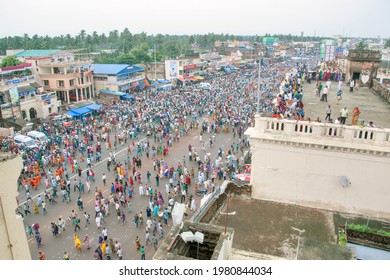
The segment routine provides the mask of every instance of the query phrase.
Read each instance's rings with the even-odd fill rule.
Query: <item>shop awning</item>
[[[146,84],[142,81],[144,80],[140,81],[139,81],[137,86],[135,87],[138,89],[142,89],[146,87]]]
[[[108,94],[112,95],[116,95],[121,96],[125,95],[127,93],[121,92],[119,92],[107,90],[100,90],[100,93]]]
[[[187,78],[191,81],[197,81],[197,79],[193,77],[192,77]]]
[[[184,83],[185,81],[186,80],[182,77],[180,77],[176,78],[180,81]]]
[[[86,107],[92,110],[99,110],[101,107],[101,105],[97,104],[93,104],[86,106]]]
[[[121,99],[128,99],[132,101],[136,100],[135,99],[132,95],[126,94],[122,96],[121,95]]]
[[[81,107],[76,109],[69,110],[72,112],[76,114],[76,116],[84,115],[90,113],[91,113],[92,110],[90,109],[86,106],[83,106],[85,107]]]
[[[65,113],[66,116],[71,118],[79,116],[80,115],[74,112],[72,112],[72,110],[69,111]]]
[[[194,76],[195,79],[200,80],[204,80],[204,78],[200,76]]]

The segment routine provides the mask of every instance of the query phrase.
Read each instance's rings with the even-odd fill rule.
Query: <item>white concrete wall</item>
[[[253,198],[291,203],[306,206],[360,214],[376,217],[390,218],[390,190],[388,186],[390,179],[390,159],[388,158],[338,152],[320,151],[302,148],[260,143],[255,140],[251,140],[254,147],[252,154],[252,182],[253,186],[252,193]],[[346,176],[351,182],[350,188],[341,187],[340,176]]]
[[[14,158],[0,163],[0,181],[2,182],[0,185],[0,260],[31,260],[31,256],[23,223],[23,219],[14,213],[17,207],[16,197],[17,195],[17,182],[22,166],[22,158],[18,156]]]

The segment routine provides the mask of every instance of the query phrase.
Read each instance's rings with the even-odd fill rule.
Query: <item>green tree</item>
[[[390,48],[390,38],[388,39],[387,40],[385,44],[385,48]]]
[[[2,61],[0,65],[2,67],[13,66],[20,65],[22,62],[18,60],[15,56],[9,56],[5,57]]]
[[[359,50],[363,50],[367,49],[367,45],[362,41],[361,41],[357,44],[356,49]]]
[[[137,62],[132,54],[122,54],[118,56],[117,56],[115,60],[115,63],[120,64],[136,64]]]
[[[126,28],[121,32],[120,36],[119,47],[119,49],[125,53],[125,54],[129,52],[132,47],[132,35],[129,30],[130,29]]]
[[[147,43],[143,43],[137,47],[132,48],[130,52],[130,54],[134,59],[136,63],[145,63],[153,61],[152,57],[149,54],[149,46]]]

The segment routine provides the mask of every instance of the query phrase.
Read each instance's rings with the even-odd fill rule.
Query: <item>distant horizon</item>
[[[229,0],[221,1],[199,0],[195,3],[184,3],[178,0],[151,0],[146,3],[138,1],[114,0],[108,3],[104,0],[85,1],[69,0],[64,4],[54,5],[52,0],[38,0],[34,1],[22,0],[3,0],[0,5],[0,38],[28,35],[48,36],[53,37],[70,34],[73,38],[83,29],[90,35],[94,31],[108,35],[110,31],[116,30],[121,31],[127,27],[131,33],[136,34],[144,32],[149,35],[165,34],[182,36],[187,35],[227,34],[237,36],[265,36],[262,34],[282,34],[298,36],[303,32],[305,37],[332,37],[336,35],[352,38],[390,38],[390,30],[387,23],[387,13],[390,9],[390,1],[384,0],[373,0],[369,2],[362,0],[329,0],[323,3],[318,3],[308,0],[293,1],[287,0],[260,1],[250,0],[233,1]]]
[[[133,32],[128,28],[130,33],[134,35],[135,34],[140,34],[145,32],[147,36],[165,35],[174,36],[202,36],[211,34],[220,35],[226,35],[238,37],[238,36],[243,37],[257,37],[255,36],[264,37],[268,36],[272,37],[277,36],[283,35],[281,36],[286,36],[290,35],[292,36],[301,37],[301,34],[285,33],[273,33],[267,32],[263,34],[244,34],[220,33],[211,32],[207,33],[184,34],[172,33],[149,33],[144,31],[138,32]],[[303,38],[311,37],[318,38],[333,38],[336,36],[341,36],[341,38],[352,39],[357,39],[355,38],[362,39],[390,39],[390,37],[374,36],[369,37],[365,36],[351,36],[347,35],[343,36],[342,34],[336,34],[328,35],[324,34],[318,35],[320,34],[312,35],[303,33]],[[31,38],[36,35],[42,37],[48,36],[49,37],[56,37],[67,36],[68,34],[72,37],[78,36],[83,29],[80,29],[80,31],[76,33],[70,34],[72,33],[60,34],[38,34],[40,33],[30,34],[27,33],[1,36],[0,35],[0,39],[5,39],[8,37],[22,37],[26,34]],[[126,27],[122,29],[115,29],[105,32],[100,32],[96,31],[98,35],[104,34],[108,36],[110,32],[117,30],[119,35],[123,31]],[[85,30],[87,35],[92,35],[95,30],[90,32]]]

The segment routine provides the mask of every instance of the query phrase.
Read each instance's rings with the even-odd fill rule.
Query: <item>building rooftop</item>
[[[341,103],[336,105],[336,101],[338,88],[337,82],[333,82],[328,94],[328,102],[321,102],[319,97],[315,93],[315,80],[311,84],[305,83],[304,88],[303,102],[305,106],[305,119],[309,117],[313,121],[319,117],[323,123],[326,116],[325,110],[329,104],[333,110],[331,117],[333,120],[340,116],[340,110],[346,106],[349,112],[349,115],[346,122],[347,126],[351,124],[353,108],[357,106],[361,112],[359,119],[359,121],[364,120],[366,125],[372,120],[376,127],[383,128],[390,128],[390,104],[383,101],[381,97],[374,94],[374,92],[366,87],[361,87],[357,90],[354,90],[351,94],[349,91],[349,86],[344,82],[342,86],[342,91],[343,91]],[[322,81],[323,86],[325,87],[325,81]]]
[[[312,260],[321,259],[354,259],[353,253],[348,249],[341,247],[337,244],[336,236],[332,213],[327,211],[274,202],[252,199],[243,199],[239,197],[231,197],[229,203],[229,215],[227,219],[227,226],[234,229],[233,252],[247,252],[246,255],[253,254],[257,258],[259,254],[268,259],[276,258],[287,259],[308,259]],[[226,221],[225,208],[223,208],[216,217],[213,224],[221,226],[225,225]],[[233,255],[233,258],[238,258]],[[241,253],[242,256],[246,254]]]
[[[112,75],[129,74],[137,72],[141,72],[145,70],[144,69],[140,67],[134,65],[124,64],[92,64],[92,67],[94,74],[105,74]]]
[[[31,63],[21,63],[21,64],[14,66],[9,66],[0,68],[0,74],[3,74],[1,75],[12,73],[18,71],[23,71],[27,69],[31,69],[32,67]]]
[[[26,50],[21,52],[14,55],[17,57],[43,57],[50,56],[60,51],[61,50]]]
[[[234,235],[232,242],[232,248],[229,253],[229,259],[242,260],[267,259],[267,260],[280,259],[354,259],[354,252],[349,248],[342,247],[337,244],[337,237],[335,228],[340,224],[345,224],[345,219],[334,212],[287,204],[255,199],[251,198],[252,187],[248,185],[237,185],[226,180],[210,197],[190,220],[193,222],[211,227],[230,228]]]

